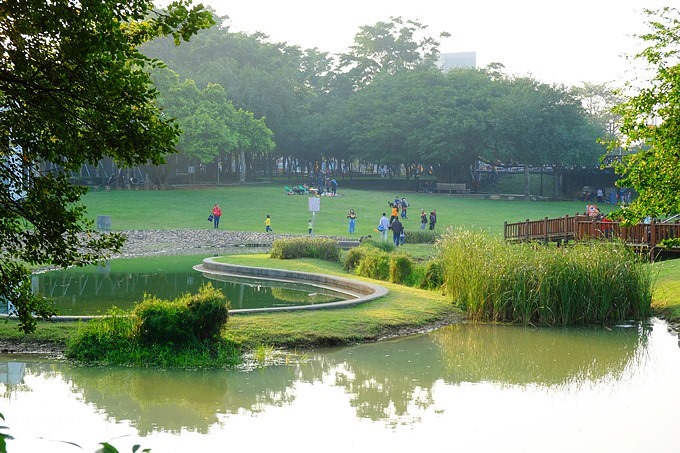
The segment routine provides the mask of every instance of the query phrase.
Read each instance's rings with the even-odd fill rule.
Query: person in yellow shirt
[[[271,221],[270,215],[266,215],[265,224],[265,231],[268,232],[272,232]]]

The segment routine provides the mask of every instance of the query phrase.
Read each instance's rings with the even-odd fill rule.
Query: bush
[[[187,322],[191,331],[196,339],[201,342],[209,340],[217,340],[223,327],[227,323],[228,317],[228,303],[221,291],[208,284],[201,288],[197,294],[190,295],[186,296],[188,309],[187,318]]]
[[[390,259],[389,274],[390,283],[391,282],[400,284],[405,282],[410,276],[413,269],[413,264],[410,258],[406,255],[402,254],[397,255],[392,255]]]
[[[361,243],[360,247],[375,248],[387,252],[391,252],[396,248],[390,237],[390,240],[386,241],[370,239]]]
[[[441,288],[444,283],[444,273],[441,261],[435,259],[429,261],[425,264],[424,271],[423,279],[420,283],[420,287],[424,289],[437,289]]]
[[[207,284],[199,289],[197,295],[186,295],[173,301],[162,300],[147,295],[142,303],[136,306],[132,313],[136,323],[135,332],[140,342],[147,345],[162,344],[168,344],[180,347],[216,338],[227,320],[228,316],[227,300],[220,291],[213,288],[211,284]]]
[[[367,250],[366,255],[361,260],[355,271],[358,275],[379,280],[388,280],[390,272],[390,255],[384,251],[378,250]]]
[[[117,309],[110,310],[105,317],[83,323],[76,336],[68,344],[65,352],[67,357],[84,362],[112,365],[158,366],[168,368],[211,368],[235,365],[241,359],[238,345],[219,337],[228,317],[228,302],[222,293],[209,284],[200,288],[196,295],[185,295],[173,301],[166,301],[146,295],[143,302],[134,309],[132,315]]]
[[[362,246],[357,247],[353,247],[348,251],[343,264],[343,268],[348,272],[353,272],[355,268],[359,265],[360,261],[364,258],[367,253],[367,248]]]
[[[105,317],[94,319],[81,325],[76,335],[67,345],[65,352],[66,357],[85,362],[94,363],[106,360],[106,356],[109,351],[118,351],[129,352],[135,348],[135,343],[133,335],[134,323],[128,313],[114,307],[108,311]]]
[[[270,257],[280,259],[313,258],[331,261],[339,261],[340,257],[340,250],[336,241],[328,238],[318,238],[300,238],[278,239],[273,242]]]
[[[418,229],[416,230],[409,230],[405,232],[405,243],[418,244],[434,244],[440,235],[433,230],[422,230]]]

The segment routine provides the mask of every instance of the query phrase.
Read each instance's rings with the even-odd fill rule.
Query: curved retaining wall
[[[201,264],[194,266],[194,269],[205,274],[264,279],[291,282],[304,283],[344,293],[352,297],[351,299],[321,304],[286,307],[278,307],[247,309],[239,309],[229,310],[229,314],[306,310],[329,309],[353,306],[388,295],[388,290],[382,286],[345,278],[334,276],[286,270],[243,266],[216,262],[211,258],[205,258]]]

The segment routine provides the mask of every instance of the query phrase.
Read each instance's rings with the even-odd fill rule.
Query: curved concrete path
[[[253,278],[310,284],[314,286],[329,289],[349,295],[352,299],[334,302],[311,305],[246,309],[237,309],[229,310],[229,314],[250,313],[258,313],[282,311],[310,310],[327,309],[353,306],[388,295],[388,290],[382,286],[340,277],[321,274],[277,269],[253,267],[229,264],[217,262],[212,258],[205,258],[201,264],[194,266],[194,270],[210,275],[221,275],[248,278]]]

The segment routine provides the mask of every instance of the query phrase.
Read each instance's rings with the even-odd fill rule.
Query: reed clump
[[[574,244],[567,247],[557,247],[538,244],[511,244],[489,237],[484,233],[459,229],[446,232],[439,241],[438,247],[443,268],[444,286],[453,301],[466,310],[470,319],[479,321],[508,322],[537,325],[572,325],[605,324],[647,317],[651,311],[652,279],[649,267],[632,251],[618,241],[600,241]]]

